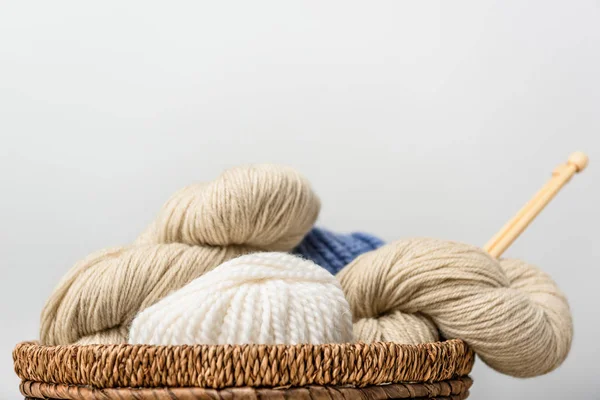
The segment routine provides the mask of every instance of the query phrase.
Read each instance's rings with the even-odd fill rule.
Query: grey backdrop
[[[280,162],[295,166],[307,175],[324,202],[319,223],[337,231],[366,230],[390,240],[416,235],[446,238],[483,245],[545,181],[553,168],[575,150],[588,151],[592,166],[572,181],[507,254],[533,262],[554,276],[571,301],[576,331],[571,355],[561,368],[547,376],[525,380],[506,377],[477,362],[473,399],[600,398],[599,351],[598,227],[600,144],[600,6],[597,1],[341,2],[155,2],[0,1],[0,283],[0,399],[19,398],[9,353],[16,342],[37,337],[39,310],[57,282],[76,260],[99,248],[131,242],[172,192],[191,182],[211,179],[225,167],[248,162]]]

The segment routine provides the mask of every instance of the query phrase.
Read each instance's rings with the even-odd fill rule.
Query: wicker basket
[[[472,382],[468,375],[474,363],[474,354],[460,339],[412,346],[392,343],[303,345],[228,345],[158,346],[136,345],[93,345],[43,346],[30,342],[18,344],[13,353],[15,371],[22,380],[20,391],[28,399],[114,400],[271,399],[404,399],[408,398],[465,399]]]

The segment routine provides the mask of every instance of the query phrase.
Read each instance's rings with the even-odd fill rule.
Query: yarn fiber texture
[[[536,267],[514,259],[496,260],[480,249],[470,245],[433,239],[408,239],[391,243],[377,250],[361,255],[337,274],[353,313],[355,338],[364,342],[389,341],[404,343],[416,343],[436,341],[442,338],[460,338],[467,342],[486,364],[503,373],[518,377],[532,377],[550,372],[562,363],[570,350],[573,332],[572,319],[567,300],[550,277]]]
[[[314,262],[333,274],[335,274],[361,254],[374,250],[380,247],[384,244],[383,240],[366,233],[358,232],[347,234],[338,234],[322,228],[316,227],[309,232],[298,246],[294,249],[294,253]]]
[[[247,253],[259,251],[290,251],[297,245],[313,226],[320,208],[320,202],[305,178],[293,169],[278,165],[260,164],[233,168],[226,171],[212,182],[191,185],[179,191],[169,199],[147,230],[132,245],[95,252],[75,265],[61,281],[48,300],[41,314],[40,340],[43,344],[52,345],[75,343],[126,343],[130,323],[139,312],[226,261]]]
[[[172,345],[189,344],[303,344],[345,343],[353,341],[352,318],[349,305],[336,278],[328,272],[312,262],[287,253],[268,252],[245,255],[226,262],[200,277],[141,312],[132,322],[128,342],[135,344]]]

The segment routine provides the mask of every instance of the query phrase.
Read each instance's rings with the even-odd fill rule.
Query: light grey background
[[[320,224],[339,231],[366,230],[390,240],[410,236],[433,236],[483,245],[547,179],[552,169],[576,149],[590,153],[591,167],[572,181],[507,254],[533,262],[554,276],[571,301],[576,329],[572,353],[561,369],[541,378],[522,380],[506,377],[477,362],[473,399],[600,398],[599,271],[598,229],[600,144],[600,4],[596,1],[332,2],[158,2],[0,1],[0,327],[0,399],[19,398],[9,353],[16,342],[37,337],[39,310],[57,282],[76,260],[99,248],[131,242],[175,189],[195,181],[212,179],[225,167],[248,162],[283,162],[299,168],[312,181],[323,202]]]

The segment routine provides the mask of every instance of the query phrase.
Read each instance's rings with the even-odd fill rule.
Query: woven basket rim
[[[14,369],[21,380],[55,384],[82,385],[98,388],[140,387],[145,388],[174,387],[193,387],[219,389],[230,387],[273,387],[314,385],[329,386],[351,385],[358,387],[388,383],[421,383],[438,382],[465,376],[472,370],[475,354],[462,340],[453,339],[448,341],[418,344],[402,344],[386,342],[371,343],[277,345],[190,345],[162,346],[119,344],[111,345],[69,345],[47,346],[32,342],[24,342],[17,345],[13,351]]]
[[[248,399],[271,399],[276,400],[298,398],[307,400],[340,399],[363,399],[378,400],[401,399],[430,399],[461,400],[468,397],[472,381],[468,376],[434,383],[408,383],[370,386],[362,388],[346,386],[316,386],[312,385],[296,388],[251,388],[247,387],[219,389],[191,388],[118,388],[96,389],[84,386],[72,386],[61,384],[51,384],[27,381],[21,383],[20,390],[23,395],[31,399],[97,400],[153,399],[158,400],[211,399],[215,400]]]

